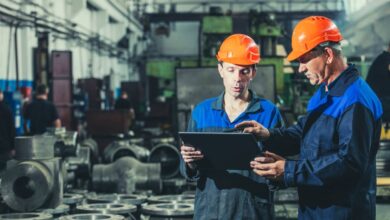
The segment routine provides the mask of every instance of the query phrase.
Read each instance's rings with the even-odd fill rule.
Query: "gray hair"
[[[336,57],[338,57],[342,56],[342,48],[340,43],[339,42],[335,42],[327,41],[329,42],[325,42],[318,45],[317,47],[319,47],[323,50],[326,46],[327,47],[331,48]]]

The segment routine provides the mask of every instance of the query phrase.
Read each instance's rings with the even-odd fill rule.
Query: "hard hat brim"
[[[305,52],[293,50],[294,51],[291,51],[287,57],[287,60],[291,62],[292,61],[296,60],[297,59],[303,55],[305,54]]]
[[[240,59],[234,58],[227,58],[221,59],[217,54],[216,56],[217,60],[220,62],[225,62],[237,65],[243,65],[245,66],[257,64],[259,63],[261,59],[259,58],[253,61],[248,61]]]

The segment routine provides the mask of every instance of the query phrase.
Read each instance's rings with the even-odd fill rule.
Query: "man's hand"
[[[270,133],[269,130],[262,125],[256,121],[252,120],[253,121],[245,121],[240,123],[235,126],[235,128],[244,130],[242,131],[246,133],[251,133],[255,134],[257,138],[261,140],[265,140],[269,138],[270,137]]]
[[[256,157],[252,162],[251,160],[250,165],[255,173],[266,178],[276,181],[283,180],[284,174],[285,159],[282,157],[273,153],[267,151],[264,153],[264,157]]]
[[[194,162],[199,160],[203,159],[203,155],[201,152],[201,151],[195,149],[195,148],[188,146],[182,145],[180,149],[181,149],[181,154],[185,163],[192,169],[196,169],[194,168],[196,167]]]

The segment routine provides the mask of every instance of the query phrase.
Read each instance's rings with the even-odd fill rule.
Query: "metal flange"
[[[147,202],[150,203],[185,203],[192,204],[194,203],[195,195],[189,194],[182,194],[180,195],[171,195],[153,196],[147,198]]]
[[[164,203],[160,204],[157,204],[143,205],[141,210],[142,214],[144,214],[154,216],[174,217],[183,216],[192,216],[194,213],[194,206],[193,204],[183,203]]]
[[[99,194],[95,195],[91,195],[87,197],[87,202],[91,204],[92,203],[118,203],[134,205],[139,205],[145,202],[147,198],[147,197],[142,195],[128,194]]]
[[[57,207],[53,209],[44,209],[36,210],[43,213],[47,213],[52,215],[54,216],[63,215],[69,212],[70,209],[69,206],[70,205],[62,204]]]
[[[98,220],[102,219],[107,220],[122,220],[126,219],[124,217],[120,215],[102,214],[76,214],[74,215],[70,215],[64,216],[59,218],[59,220]]]
[[[137,207],[135,205],[131,205],[116,203],[106,203],[108,204],[102,203],[98,203],[94,204],[88,204],[77,206],[76,210],[81,213],[90,213],[111,214],[124,215],[126,216],[133,212],[137,211]]]
[[[16,220],[14,219],[21,220],[49,220],[53,219],[51,214],[45,213],[13,213],[9,214],[0,214],[0,220]]]
[[[82,202],[83,198],[83,196],[79,194],[71,193],[65,193],[63,196],[63,203],[69,205],[78,204]]]

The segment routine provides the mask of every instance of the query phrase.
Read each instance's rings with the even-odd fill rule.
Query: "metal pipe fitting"
[[[99,150],[97,142],[93,139],[92,138],[88,138],[80,142],[80,147],[86,147],[90,149],[90,153],[91,161],[94,163],[98,161],[99,161]]]
[[[147,163],[142,163],[135,159],[131,157],[124,157],[119,159],[113,163],[108,165],[94,165],[92,175],[93,187],[96,192],[115,193],[131,193],[138,189],[150,189],[157,193],[161,192],[162,188],[162,182],[160,176],[160,170],[161,172],[160,164],[153,163],[145,164]]]
[[[133,157],[138,160],[144,162],[145,162],[149,159],[150,151],[143,147],[132,144],[131,143],[130,145],[128,141],[122,140],[124,141],[115,141],[108,145],[105,149],[103,154],[104,160],[107,163],[111,163],[122,157]]]
[[[8,167],[3,176],[1,183],[1,191],[4,200],[8,206],[17,211],[32,211],[41,208],[54,208],[58,206],[62,198],[62,189],[63,191],[62,179],[59,170],[60,165],[58,157],[54,159],[35,161],[25,161],[19,162],[11,161],[9,164],[13,166]]]
[[[161,143],[152,148],[151,152],[150,153],[149,162],[156,163],[161,163],[162,174],[161,175],[163,179],[167,179],[172,178],[178,175],[179,171],[180,159],[181,156],[179,150],[175,146],[168,143]]]
[[[52,159],[54,156],[54,149],[55,137],[53,136],[35,135],[37,136],[24,136],[15,138],[15,159],[20,161],[23,160],[35,160]]]

